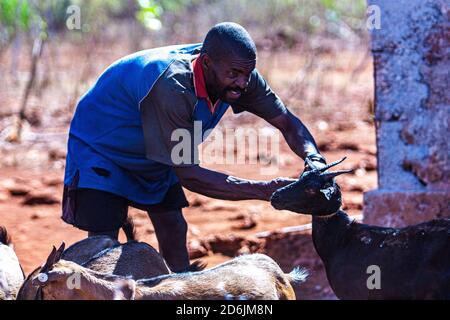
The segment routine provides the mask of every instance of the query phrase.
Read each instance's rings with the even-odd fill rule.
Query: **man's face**
[[[207,55],[203,55],[203,62],[206,85],[209,94],[212,98],[219,99],[228,103],[236,102],[242,94],[247,88],[250,80],[250,76],[255,67],[254,61],[248,61],[237,58],[226,58],[213,60]]]

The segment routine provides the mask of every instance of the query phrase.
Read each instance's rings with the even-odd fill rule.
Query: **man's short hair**
[[[224,22],[216,25],[208,31],[202,46],[201,53],[206,53],[213,59],[220,59],[226,57],[234,58],[252,61],[256,60],[256,47],[254,42],[247,31],[243,27],[236,23],[228,22]]]

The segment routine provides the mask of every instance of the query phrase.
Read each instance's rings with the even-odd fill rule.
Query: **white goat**
[[[18,291],[24,280],[24,274],[18,259],[13,249],[10,237],[8,235],[6,228],[0,226],[0,300],[11,300],[16,298]]]

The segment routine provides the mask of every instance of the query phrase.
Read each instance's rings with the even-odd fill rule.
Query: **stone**
[[[377,169],[377,165],[376,160],[374,157],[368,157],[361,159],[360,162],[359,161],[357,168],[359,168],[363,169],[367,171],[373,171]]]
[[[2,191],[0,191],[0,202],[4,202],[8,200],[9,199],[9,195],[6,193]]]
[[[200,229],[195,225],[191,224],[190,223],[188,227],[188,231],[191,237],[192,236],[199,236],[201,234]]]
[[[386,227],[403,227],[425,221],[442,218],[450,216],[450,194],[447,192],[425,192],[378,190],[372,190],[364,194],[364,222],[369,224],[378,225]]]
[[[66,153],[64,150],[58,149],[53,149],[48,151],[48,156],[49,160],[53,161],[56,160],[61,159],[65,159],[66,157]]]
[[[189,258],[192,259],[197,259],[208,255],[209,254],[208,250],[201,241],[197,240],[191,240],[190,242],[189,240],[188,246]]]
[[[365,194],[364,203],[364,222],[385,226],[402,226],[419,223],[430,219],[450,216],[449,204],[450,182],[450,156],[448,139],[450,130],[450,90],[448,90],[450,63],[450,29],[448,1],[442,0],[427,1],[417,0],[369,0],[368,5],[377,5],[381,11],[381,28],[371,30],[371,46],[374,59],[375,77],[375,119],[377,123],[377,151],[378,189]]]
[[[243,219],[242,219],[240,223],[232,227],[235,230],[247,230],[255,228],[257,226],[257,222],[251,216],[247,216]]]
[[[239,254],[240,251],[244,249],[241,248],[248,247],[245,251],[252,252],[257,252],[261,244],[261,240],[252,237],[248,237],[233,235],[221,236],[223,235],[214,235],[205,239],[208,247],[214,253],[219,253],[226,256],[233,257]]]
[[[208,239],[207,241],[210,248],[213,253],[220,253],[226,256],[234,257],[241,247],[241,243],[244,241],[244,237],[240,237],[232,235],[228,236],[220,236],[216,235]]]
[[[204,205],[205,201],[199,197],[197,196],[190,196],[189,199],[189,203],[191,207],[200,207]]]
[[[0,180],[0,188],[7,189],[9,189],[16,186],[16,184],[15,180],[8,178],[9,179],[4,179]]]
[[[237,205],[231,204],[221,200],[214,200],[216,201],[212,201],[206,205],[204,205],[204,211],[210,212],[221,211],[226,211],[230,212],[237,211],[240,209]]]
[[[29,206],[38,205],[47,205],[56,204],[60,203],[60,199],[55,196],[54,193],[47,192],[43,191],[33,191],[28,194],[25,197],[22,203],[24,205],[31,205]]]
[[[45,185],[50,186],[59,186],[63,184],[63,178],[49,177],[44,177],[42,180]]]
[[[30,217],[33,221],[34,220],[40,219],[45,217],[49,215],[48,214],[44,212],[40,211],[36,211],[34,212],[30,215]]]
[[[13,196],[25,196],[30,193],[32,189],[30,187],[26,186],[19,186],[18,185],[8,188],[9,193]]]
[[[342,150],[359,151],[359,147],[357,143],[348,141],[347,142],[343,142],[339,143],[337,149]]]

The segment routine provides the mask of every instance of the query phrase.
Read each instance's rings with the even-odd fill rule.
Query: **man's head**
[[[226,22],[215,25],[206,35],[201,52],[201,61],[208,93],[212,98],[219,99],[229,103],[235,102],[246,89],[250,79],[251,72],[255,69],[256,63],[256,46],[247,31],[241,26],[235,23]]]

